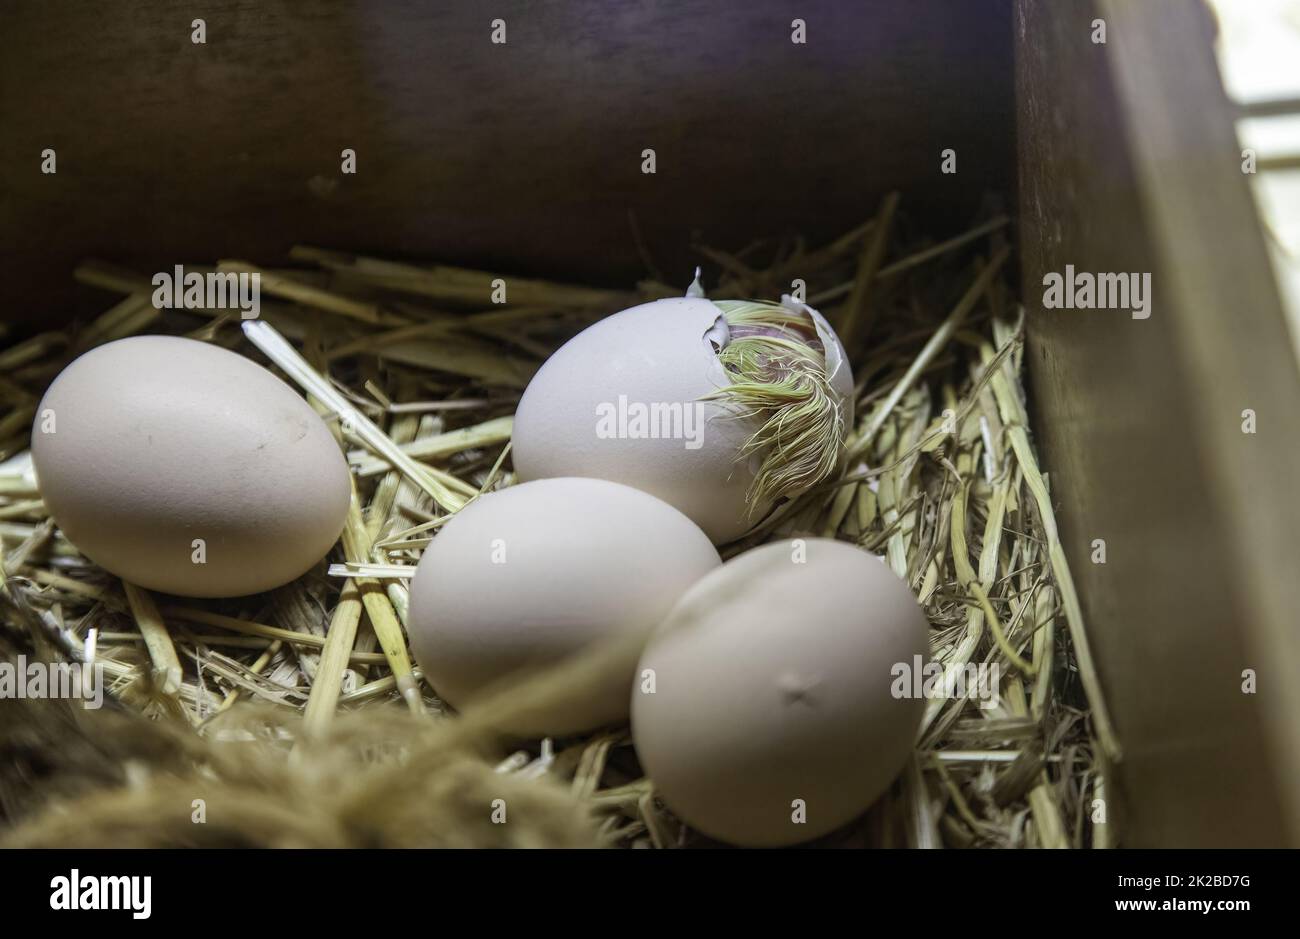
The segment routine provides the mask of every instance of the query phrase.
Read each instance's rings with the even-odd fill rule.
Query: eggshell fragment
[[[120,577],[145,588],[192,597],[240,596],[275,588],[300,576],[328,552],[341,532],[350,499],[350,476],[340,448],[319,416],[288,384],[247,358],[206,343],[177,337],[141,336],[111,342],[87,352],[64,369],[48,389],[38,409],[32,433],[32,455],[42,497],[64,535],[93,561]]]
[[[849,544],[825,539],[772,543],[738,556],[704,578],[685,594],[652,636],[642,657],[631,704],[633,741],[643,766],[666,804],[689,825],[715,838],[742,846],[776,846],[802,842],[834,830],[864,811],[889,786],[911,753],[924,708],[924,699],[893,697],[896,663],[911,668],[928,650],[928,622],[909,589],[879,559]]]
[[[607,637],[650,631],[688,586],[721,563],[715,548],[695,524],[665,502],[626,486],[597,479],[555,478],[521,484],[478,498],[444,525],[422,556],[411,584],[409,631],[413,653],[437,693],[452,705],[461,707],[484,689],[520,671],[564,659]],[[597,693],[578,697],[549,712],[534,714],[522,724],[501,728],[527,735],[575,733],[626,719],[632,674],[614,675]]]

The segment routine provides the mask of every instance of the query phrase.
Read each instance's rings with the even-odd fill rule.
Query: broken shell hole
[[[825,379],[825,361],[822,351],[783,339],[763,336],[736,339],[718,355],[727,375],[735,381],[774,385],[779,389],[788,386],[798,387],[806,383]]]
[[[833,474],[839,460],[845,429],[844,412],[828,378],[826,348],[818,332],[816,321],[809,309],[757,301],[712,301],[723,312],[705,335],[731,383],[703,399],[720,402],[736,414],[756,421],[758,425],[740,451],[743,458],[760,455],[760,466],[747,496],[751,514],[779,500],[790,498]]]
[[[722,310],[728,336],[733,340],[743,337],[765,337],[789,339],[793,342],[800,342],[819,351],[824,351],[813,316],[807,308],[788,306],[763,300],[714,300],[714,306]]]
[[[812,315],[805,309],[762,301],[712,301],[723,312],[706,333],[706,337],[711,343],[716,354],[720,353],[731,343],[743,338],[759,338],[782,339],[805,346],[821,355],[825,355],[825,348]]]
[[[736,325],[730,327],[730,338],[732,342],[745,338],[766,338],[781,339],[802,344],[819,353],[824,354],[824,346],[817,334],[812,319],[808,318],[808,331],[797,329],[782,325]]]

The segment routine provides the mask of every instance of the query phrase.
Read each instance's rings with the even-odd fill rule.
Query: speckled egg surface
[[[49,387],[39,407],[32,431],[32,455],[41,495],[64,535],[93,561],[122,578],[149,589],[192,597],[241,596],[277,587],[301,575],[326,554],[340,535],[350,498],[350,478],[345,459],[324,422],[290,386],[248,358],[207,343],[177,337],[141,336],[115,341],[89,351],[68,365]]]

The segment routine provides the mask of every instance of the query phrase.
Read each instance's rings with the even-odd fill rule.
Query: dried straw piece
[[[317,671],[304,713],[303,730],[305,739],[322,736],[332,722],[341,692],[343,677],[354,645],[363,607],[358,586],[354,580],[347,580],[344,585],[330,620]]]
[[[1003,247],[980,272],[948,317],[925,345],[876,411],[866,428],[849,447],[850,460],[860,457],[862,450],[881,428],[893,409],[943,347],[948,343],[965,318],[979,301],[994,277],[1009,255],[1009,249]]]
[[[418,684],[412,674],[412,666],[407,651],[405,634],[387,595],[377,580],[365,577],[357,577],[352,582],[360,593],[373,630],[382,647],[396,686],[412,713],[421,714],[424,710]],[[359,505],[354,487],[343,534],[344,553],[351,563],[369,563],[371,541],[362,519]]]
[[[0,370],[8,372],[17,369],[21,366],[45,357],[54,350],[64,348],[68,342],[67,334],[56,332],[46,332],[31,337],[23,342],[4,350],[0,351]]]
[[[273,273],[241,260],[223,260],[218,263],[217,271],[221,273],[258,274],[262,290],[269,294],[372,325],[400,326],[407,325],[409,321],[404,318],[382,310],[377,304],[360,301],[298,281],[288,276]]]
[[[367,534],[372,544],[379,538],[381,532],[387,525],[402,485],[402,477],[399,472],[390,468],[377,485],[366,510],[366,520]],[[396,445],[400,446],[413,440],[421,431],[422,426],[432,425],[417,414],[403,414],[393,419],[387,433]],[[392,413],[391,401],[388,412]]]
[[[401,471],[440,505],[454,512],[467,501],[451,489],[432,468],[422,466],[409,457],[367,417],[355,409],[270,326],[263,322],[245,322],[243,327],[246,337],[302,387],[333,410],[336,415],[352,424],[357,436],[375,452],[384,456],[393,467]]]
[[[282,647],[282,641],[275,640],[267,646],[259,657],[248,669],[253,674],[260,674],[270,663]],[[228,710],[238,700],[241,693],[241,688],[234,688],[228,693],[212,717],[218,716]]]
[[[891,192],[884,198],[870,237],[865,243],[845,315],[839,330],[840,340],[851,355],[857,346],[859,337],[869,331],[871,323],[866,317],[869,295],[887,248],[893,220],[900,198],[898,192]]]
[[[175,701],[182,687],[182,668],[170,634],[152,597],[146,590],[126,581],[122,582],[131,610],[144,641],[152,664],[152,680],[155,690],[165,697]],[[187,719],[190,712],[181,709]]]
[[[998,216],[959,235],[917,252],[881,268],[877,273],[875,279],[883,281],[949,253],[987,235],[994,233],[1007,225],[1010,219],[1006,216]],[[816,307],[850,293],[856,285],[856,281],[845,283],[811,296],[807,302]]]
[[[436,435],[424,437],[398,446],[401,452],[412,459],[425,460],[441,459],[468,450],[492,446],[510,440],[513,428],[513,415],[489,420],[476,425]],[[392,466],[385,457],[371,457],[355,451],[349,454],[349,459],[354,465],[357,476],[365,477],[388,471]]]
[[[161,609],[165,616],[184,622],[192,622],[226,629],[246,636],[263,638],[275,642],[316,649],[323,649],[327,641],[325,635],[291,630],[214,613],[189,607],[169,605]],[[353,651],[350,656],[350,662],[373,662],[386,659],[382,656]]]
[[[1012,447],[1034,500],[1047,539],[1050,563],[1063,604],[1082,683],[1089,703],[1098,740],[1112,762],[1118,762],[1121,757],[1121,748],[1106,706],[1084,626],[1082,610],[1060,539],[1049,495],[1028,436],[1028,418],[1020,401],[1012,390],[1001,368],[994,372],[992,386]],[[985,343],[981,349],[981,359],[988,364],[994,357],[992,347]]]
[[[347,253],[299,245],[291,249],[290,256],[295,259],[311,261],[356,278],[372,286],[427,296],[439,300],[488,304],[494,287],[492,282],[500,277],[488,272],[443,265],[427,268],[374,259]],[[550,307],[594,307],[604,310],[615,309],[630,298],[627,293],[551,282],[511,277],[508,282],[510,303],[530,306],[543,305]]]

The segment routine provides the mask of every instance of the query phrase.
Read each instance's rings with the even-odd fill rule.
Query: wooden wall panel
[[[1121,776],[1126,844],[1147,846],[1300,844],[1296,751],[1300,736],[1299,576],[1300,508],[1293,484],[1300,462],[1300,382],[1212,55],[1211,28],[1200,4],[1186,0],[1017,2],[1015,11],[1022,268],[1030,326],[1033,411],[1105,687],[1124,748]],[[1152,316],[1140,321],[1120,311],[1044,310],[1042,275],[1069,265],[1090,272],[1151,272]],[[1260,417],[1257,435],[1242,434],[1242,411],[1251,407]],[[1242,670],[1257,669],[1259,694],[1242,694]],[[1106,541],[1107,563],[1089,563],[1094,538]],[[1106,20],[1107,43],[1090,40],[1097,17]]]
[[[90,254],[149,271],[231,255],[274,264],[294,242],[625,285],[645,274],[628,218],[635,212],[656,264],[674,281],[689,282],[693,239],[739,248],[756,236],[800,231],[812,238],[833,238],[871,214],[891,186],[908,191],[907,209],[953,230],[970,220],[984,190],[1012,188],[1011,42],[1007,0],[877,0],[585,2],[548,3],[302,2],[295,0],[145,0],[99,4],[67,0],[7,0],[0,8],[0,317],[52,321],[105,306],[105,294],[72,289],[71,269]],[[940,150],[958,149],[961,174],[939,175]],[[57,178],[37,173],[41,149],[59,151]],[[357,149],[358,175],[339,176],[339,151]],[[196,15],[207,19],[208,45],[192,45],[189,24]],[[640,153],[648,146],[658,151],[658,174],[642,176]],[[790,43],[791,19],[807,20],[808,44]],[[489,44],[490,21],[506,19],[507,44]]]

